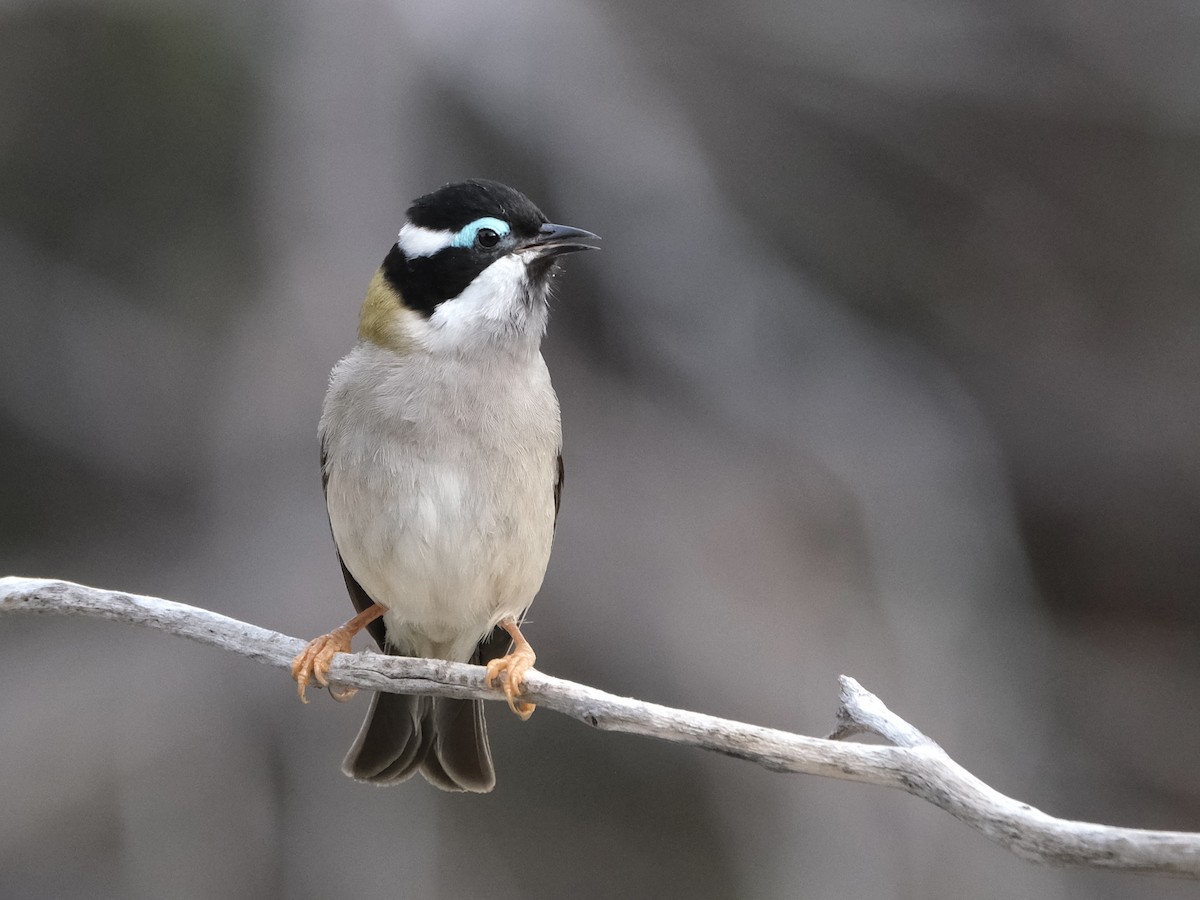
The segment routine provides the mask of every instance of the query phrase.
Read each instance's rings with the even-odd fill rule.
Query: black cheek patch
[[[428,318],[440,304],[460,295],[475,278],[493,260],[480,258],[466,248],[449,248],[429,257],[407,257],[397,244],[393,246],[382,266],[385,279],[403,300],[405,306]]]

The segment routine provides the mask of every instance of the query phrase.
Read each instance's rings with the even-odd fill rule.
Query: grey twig
[[[936,805],[1022,857],[1039,863],[1086,866],[1200,879],[1200,833],[1157,831],[1109,826],[1059,819],[997,792],[957,764],[939,746],[893,712],[851,678],[842,675],[837,727],[829,739],[813,738],[624,698],[531,670],[527,678],[527,699],[602,730],[620,731],[703,748],[756,763],[774,771],[813,774],[898,788]],[[65,581],[10,577],[0,579],[0,615],[15,613],[86,616],[146,626],[182,636],[286,670],[305,642],[200,608],[162,599],[86,587]],[[485,686],[483,667],[362,652],[336,656],[330,675],[339,684],[383,691],[502,700],[503,693]],[[867,745],[842,740],[858,733],[876,733],[896,746]]]

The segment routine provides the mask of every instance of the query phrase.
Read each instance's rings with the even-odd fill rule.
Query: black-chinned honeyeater
[[[533,706],[518,699],[535,656],[518,625],[544,580],[557,518],[563,475],[560,411],[540,347],[547,323],[551,278],[561,255],[594,248],[595,234],[552,224],[524,194],[493,181],[471,180],[444,186],[412,203],[396,241],[366,291],[356,346],[333,367],[320,421],[321,469],[331,529],[347,587],[358,616],[310,643],[292,665],[301,695],[312,679],[325,684],[333,655],[350,650],[352,636],[365,627],[386,653],[487,664],[489,682],[503,688],[513,711],[527,719]],[[398,783],[418,772],[444,790],[490,791],[495,781],[481,701],[378,693],[342,769],[355,779],[381,784]],[[334,685],[335,697],[354,693]]]

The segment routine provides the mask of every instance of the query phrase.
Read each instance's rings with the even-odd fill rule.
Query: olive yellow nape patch
[[[381,268],[372,279],[362,305],[358,333],[360,340],[369,341],[381,347],[403,353],[412,350],[413,340],[408,321],[409,317],[418,318],[417,314],[405,306],[400,296],[385,279]]]

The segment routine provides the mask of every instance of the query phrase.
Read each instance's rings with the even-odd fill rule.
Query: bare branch
[[[898,788],[934,804],[1025,859],[1041,863],[1086,866],[1200,879],[1200,834],[1123,828],[1059,819],[997,792],[957,764],[937,745],[850,678],[843,675],[837,728],[830,739],[812,738],[617,696],[530,670],[527,679],[527,699],[602,730],[625,732],[699,747],[757,763],[773,771],[807,773]],[[305,642],[206,610],[157,598],[96,589],[62,581],[8,577],[0,579],[0,615],[14,613],[86,616],[151,627],[188,638],[286,670]],[[503,700],[503,693],[485,686],[483,667],[362,652],[336,656],[330,675],[339,684],[393,692]],[[861,732],[879,735],[897,746],[868,745],[841,740]]]

